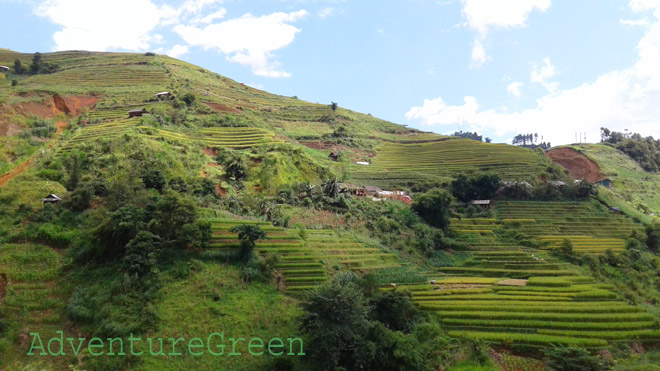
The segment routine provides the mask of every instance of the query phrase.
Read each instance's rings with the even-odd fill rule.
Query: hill
[[[649,221],[656,220],[650,214],[658,215],[660,211],[660,194],[657,190],[660,182],[660,175],[645,171],[638,163],[622,152],[610,146],[601,144],[585,144],[581,145],[565,146],[554,148],[548,152],[549,157],[555,159],[557,152],[573,151],[574,159],[579,157],[583,160],[578,163],[564,163],[569,170],[592,169],[587,171],[587,181],[594,181],[607,178],[613,181],[609,189],[604,188],[600,189],[600,195],[606,202],[642,219]],[[584,179],[578,175],[575,179]]]
[[[31,55],[0,49],[0,64],[42,65],[31,73],[8,72],[0,82],[0,251],[0,354],[0,369],[81,367],[91,369],[366,369],[446,369],[467,358],[513,370],[518,360],[536,370],[543,366],[544,353],[557,344],[614,352],[619,360],[635,359],[639,346],[651,349],[660,338],[657,304],[660,299],[657,272],[660,262],[652,233],[640,220],[609,211],[627,191],[635,191],[629,202],[654,203],[651,188],[659,183],[602,146],[578,148],[586,155],[565,172],[540,150],[448,137],[412,129],[339,107],[270,94],[193,65],[161,55],[72,51]],[[61,329],[68,336],[124,339],[133,336],[189,339],[219,331],[245,338],[304,338],[309,357],[249,357],[246,341],[233,344],[243,357],[214,357],[210,351],[198,357],[94,357],[87,351],[80,356],[29,358],[31,332],[48,339]],[[612,177],[615,185],[592,198],[591,189],[573,185],[576,168],[595,178]],[[461,201],[452,182],[458,179],[477,188],[492,202],[476,206]],[[50,193],[62,197],[60,202],[43,201]],[[616,343],[640,343],[628,349]],[[143,343],[136,349],[149,352]]]

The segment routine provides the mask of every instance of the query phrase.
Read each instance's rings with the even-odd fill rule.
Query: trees
[[[14,62],[14,73],[17,74],[22,74],[26,73],[26,70],[19,59],[16,59]]]
[[[461,201],[466,202],[478,199],[490,199],[494,197],[500,182],[499,176],[495,174],[483,174],[476,176],[470,177],[460,174],[451,184],[451,191],[452,195]]]
[[[302,316],[301,330],[308,335],[307,348],[315,350],[310,353],[310,357],[321,369],[334,370],[341,366],[350,369],[357,369],[366,352],[364,335],[367,331],[369,325],[367,308],[364,304],[364,296],[354,280],[340,273],[340,277],[328,284],[324,285],[306,297],[301,307],[307,312]]]
[[[448,229],[451,212],[450,208],[452,200],[452,196],[444,190],[437,188],[435,188],[422,195],[415,198],[412,205],[412,209],[429,224],[445,231]]]
[[[33,74],[37,74],[43,69],[43,65],[41,53],[37,52],[33,55],[32,65],[31,63],[30,68],[30,73]]]
[[[264,231],[262,231],[258,225],[244,224],[234,227],[229,231],[237,233],[240,241],[240,248],[238,254],[239,261],[248,262],[254,258],[254,253],[253,251],[256,245],[256,240],[265,239],[266,235]]]
[[[248,167],[243,155],[239,152],[231,150],[226,150],[221,152],[220,151],[216,158],[217,162],[223,165],[225,169],[226,174],[231,178],[237,181],[244,180],[247,176]]]
[[[330,107],[331,108],[334,113],[338,107],[338,103],[334,102],[331,102]]]

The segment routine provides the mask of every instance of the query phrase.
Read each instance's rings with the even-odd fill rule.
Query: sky
[[[583,142],[598,142],[600,127],[660,137],[660,0],[428,0],[185,0],[0,0],[0,47],[23,52],[73,50],[144,52],[151,51],[176,57],[268,92],[326,104],[337,102],[339,106],[426,131],[448,134],[458,130],[475,131],[498,142],[509,142],[518,133],[535,133],[554,145]]]

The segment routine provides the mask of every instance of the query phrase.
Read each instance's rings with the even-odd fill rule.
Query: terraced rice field
[[[464,267],[440,268],[434,284],[402,286],[395,288],[412,290],[414,303],[420,308],[432,312],[440,318],[451,336],[466,336],[494,342],[540,345],[558,344],[596,347],[603,346],[612,341],[652,340],[660,339],[660,331],[652,315],[645,313],[641,307],[629,305],[618,299],[611,285],[595,283],[591,277],[577,276],[568,266],[548,257],[544,252],[506,251],[476,251],[472,260],[467,262]]]
[[[152,134],[148,136],[155,137],[159,136],[163,138],[176,141],[197,141],[208,147],[227,147],[237,149],[248,148],[265,144],[282,143],[281,139],[275,137],[274,133],[263,129],[248,127],[222,127],[201,129],[198,134],[185,134],[166,130],[142,127],[148,131],[157,132],[157,135]]]
[[[544,169],[544,159],[532,151],[524,148],[501,144],[490,144],[464,139],[449,139],[437,142],[393,143],[387,142],[380,148],[369,166],[352,165],[350,176],[352,182],[389,186],[423,180],[442,180],[467,171],[498,173],[503,179],[514,178],[519,178],[541,173]]]
[[[508,202],[498,202],[496,210],[498,218],[502,223],[516,224],[516,228],[523,233],[537,237],[542,240],[550,243],[550,247],[558,247],[564,238],[571,240],[575,251],[598,254],[603,253],[608,249],[615,251],[624,251],[624,240],[630,236],[634,231],[642,232],[640,228],[633,220],[622,215],[610,213],[602,206],[591,202]]]
[[[640,227],[632,220],[622,215],[610,213],[603,207],[593,202],[554,202],[498,201],[496,207],[496,218],[474,218],[452,219],[451,228],[460,234],[460,238],[476,250],[494,250],[508,247],[510,243],[499,238],[498,233],[511,228],[546,242],[550,249],[559,247],[564,239],[571,240],[575,252],[595,254],[601,254],[610,249],[616,253],[625,250],[625,240],[635,231],[641,232]]]
[[[107,123],[90,125],[79,130],[73,137],[58,148],[58,151],[64,152],[68,152],[75,147],[95,139],[101,138],[114,137],[122,134],[129,130],[130,128],[135,127],[139,124],[139,118],[134,118],[130,119],[125,119]]]
[[[206,218],[212,223],[213,235],[210,251],[230,251],[239,247],[239,241],[236,234],[229,231],[232,227],[242,224],[256,224],[266,232],[266,239],[257,241],[256,253],[264,256],[271,254],[278,256],[280,261],[276,268],[284,277],[283,281],[288,292],[297,292],[310,289],[327,280],[332,273],[342,269],[361,271],[400,267],[398,256],[383,252],[376,248],[369,248],[348,235],[343,235],[334,230],[306,230],[303,235],[304,240],[298,230],[275,227],[266,222],[249,221],[219,218]]]

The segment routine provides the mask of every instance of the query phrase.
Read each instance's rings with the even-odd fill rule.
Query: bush
[[[437,188],[434,188],[426,193],[416,197],[412,205],[412,209],[429,224],[433,226],[441,229],[446,232],[449,226],[449,220],[451,213],[450,207],[452,200],[451,195],[445,191]]]
[[[545,355],[548,369],[554,371],[603,371],[611,369],[611,367],[596,356],[591,356],[587,349],[575,347],[556,347],[554,348],[549,348],[545,351]]]

